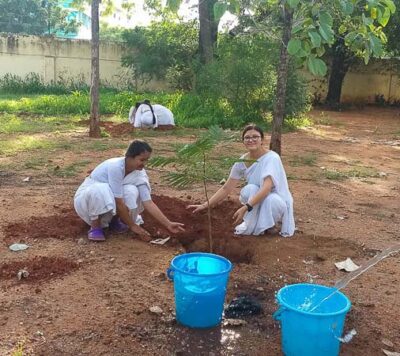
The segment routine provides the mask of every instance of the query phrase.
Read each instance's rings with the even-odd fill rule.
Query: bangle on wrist
[[[253,210],[253,206],[252,206],[248,203],[246,203],[245,206],[247,207],[247,211],[250,212]]]

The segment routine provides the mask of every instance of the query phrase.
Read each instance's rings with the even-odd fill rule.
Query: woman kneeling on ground
[[[162,130],[167,130],[175,128],[175,123],[173,113],[167,108],[161,105],[157,104],[151,104],[149,100],[146,99],[142,102],[137,102],[135,106],[131,107],[128,118],[129,122],[136,128],[152,128]]]
[[[235,235],[258,235],[273,231],[277,224],[281,223],[281,229],[280,234],[285,237],[293,236],[295,229],[293,210],[293,199],[289,189],[286,174],[279,155],[275,151],[270,151],[264,147],[264,134],[261,128],[251,123],[245,127],[242,133],[242,141],[248,152],[241,157],[242,161],[233,164],[228,181],[209,199],[210,207],[215,206],[229,195],[239,183],[241,179],[245,179],[247,183],[240,191],[240,202],[244,205],[233,214],[234,224],[238,224],[235,229]],[[207,202],[200,205],[188,205],[189,209],[196,213],[207,209]]]
[[[109,227],[112,232],[121,233],[130,230],[147,242],[151,239],[149,233],[138,225],[143,222],[139,214],[145,209],[162,225],[171,233],[177,233],[184,230],[183,224],[176,222],[171,222],[151,199],[149,180],[144,168],[152,152],[150,145],[143,141],[135,140],[130,145],[124,157],[112,158],[103,162],[94,169],[77,190],[74,199],[74,206],[77,213],[90,227],[88,238],[94,241],[105,241],[103,228]]]

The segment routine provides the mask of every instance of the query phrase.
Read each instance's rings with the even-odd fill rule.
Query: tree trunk
[[[200,59],[203,64],[209,63],[213,60],[214,54],[214,47],[217,41],[218,30],[218,26],[219,22],[215,20],[214,11],[214,5],[218,0],[199,0],[198,9],[199,7],[199,22],[200,26],[199,31],[199,47]]]
[[[351,64],[353,57],[349,53],[345,46],[343,38],[339,38],[335,43],[333,47],[332,61],[329,79],[328,90],[327,96],[325,101],[328,106],[337,110],[340,106],[341,92],[344,79],[347,72]]]
[[[90,121],[90,125],[89,136],[97,138],[101,136],[100,126],[99,111],[99,4],[101,0],[92,0],[91,11],[91,25],[92,29],[91,52],[92,57],[91,60],[91,86],[90,90],[91,100]]]
[[[281,48],[277,76],[276,98],[273,113],[273,121],[270,144],[270,149],[281,155],[281,135],[283,122],[285,113],[286,95],[287,80],[289,65],[289,56],[287,50],[288,43],[291,36],[291,32],[293,16],[293,11],[283,5],[283,27]]]

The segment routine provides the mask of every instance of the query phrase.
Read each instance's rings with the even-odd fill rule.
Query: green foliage
[[[153,167],[164,167],[173,164],[177,171],[171,172],[167,172],[163,175],[163,179],[172,186],[180,188],[184,188],[192,184],[216,180],[216,172],[221,172],[217,180],[223,177],[221,170],[221,164],[219,159],[211,157],[212,151],[220,144],[233,139],[233,136],[226,133],[220,128],[216,126],[213,126],[193,143],[177,146],[173,157],[155,157],[151,159],[149,165]]]
[[[100,114],[116,114],[122,121],[127,122],[129,110],[136,102],[148,98],[151,102],[160,104],[169,108],[174,114],[177,126],[191,128],[205,128],[215,125],[225,128],[238,129],[245,123],[242,116],[235,116],[232,106],[226,99],[221,98],[217,100],[213,98],[207,100],[199,95],[181,92],[169,93],[134,93],[125,91],[120,93],[110,92],[100,92]],[[0,112],[12,114],[19,113],[25,113],[20,116],[11,115],[6,119],[0,117],[0,130],[7,130],[7,127],[21,127],[20,131],[39,130],[55,130],[58,119],[61,123],[65,120],[70,120],[71,124],[75,121],[68,118],[62,119],[53,116],[66,115],[86,115],[90,113],[90,102],[88,93],[78,91],[68,95],[44,95],[18,96],[10,97],[10,93],[2,99],[0,95]],[[301,115],[294,114],[285,120],[288,129],[292,130],[310,124],[309,120]],[[270,116],[266,114],[260,123],[266,130],[270,124]],[[45,119],[32,117],[26,114],[46,115],[51,117]],[[295,95],[293,99],[298,99]]]
[[[387,40],[383,30],[396,8],[392,0],[337,0],[333,1],[314,3],[310,2],[288,1],[290,7],[294,9],[294,25],[292,29],[292,37],[287,45],[289,54],[296,57],[305,62],[311,73],[322,76],[326,74],[327,67],[323,59],[319,58],[323,56],[327,47],[332,46],[337,35],[344,36],[346,46],[367,63],[372,56],[381,56],[383,52],[383,44]],[[340,22],[340,27],[334,24]]]
[[[100,31],[99,33],[100,37],[100,41],[124,42],[125,42],[124,38],[124,34],[126,30],[126,28],[120,27],[112,27],[105,23],[101,23],[100,26]]]
[[[16,1],[12,0],[0,0],[0,32],[19,33],[38,35],[49,35],[54,34],[60,31],[64,33],[74,32],[79,24],[76,21],[68,18],[69,12],[62,7],[63,0],[20,0]]]
[[[166,79],[167,73],[175,89],[191,89],[193,77],[188,74],[197,50],[198,31],[196,22],[176,23],[169,20],[164,20],[161,22],[155,22],[147,27],[137,27],[132,30],[123,33],[123,38],[132,49],[132,53],[125,55],[122,60],[124,66],[131,68],[137,79],[144,81],[148,81],[154,78],[159,79]]]
[[[196,89],[206,102],[212,101],[216,102],[225,101],[231,109],[231,117],[237,118],[237,128],[250,121],[261,122],[265,120],[266,113],[272,110],[275,101],[276,75],[276,65],[278,54],[278,47],[263,36],[255,35],[247,36],[238,36],[233,38],[220,36],[220,41],[217,51],[217,58],[210,64],[200,69],[196,83]],[[292,66],[288,77],[286,115],[294,115],[306,111],[309,107],[309,99],[305,82],[296,72],[295,67]]]
[[[64,94],[74,91],[81,90],[89,91],[89,86],[85,83],[84,78],[64,78],[61,74],[55,82],[44,83],[43,79],[38,73],[30,72],[23,78],[19,76],[8,73],[0,78],[0,93],[12,93],[37,94],[41,93]]]

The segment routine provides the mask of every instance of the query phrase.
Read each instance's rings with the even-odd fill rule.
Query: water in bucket
[[[312,312],[310,312],[310,307],[331,294],[333,289],[325,286],[313,284],[293,284],[280,289],[277,295],[277,300],[280,306],[279,310],[274,314],[274,318],[281,322],[282,334],[282,345],[283,353],[287,356],[336,356],[339,354],[340,344],[339,340],[342,335],[346,314],[349,310],[351,305],[350,300],[341,292],[336,293]]]
[[[204,253],[188,253],[176,257],[172,260],[170,269],[168,271],[168,276],[173,279],[174,283],[176,314],[177,321],[184,325],[195,328],[207,328],[215,326],[221,322],[225,297],[229,275],[232,265],[230,261],[223,257],[214,254]]]

